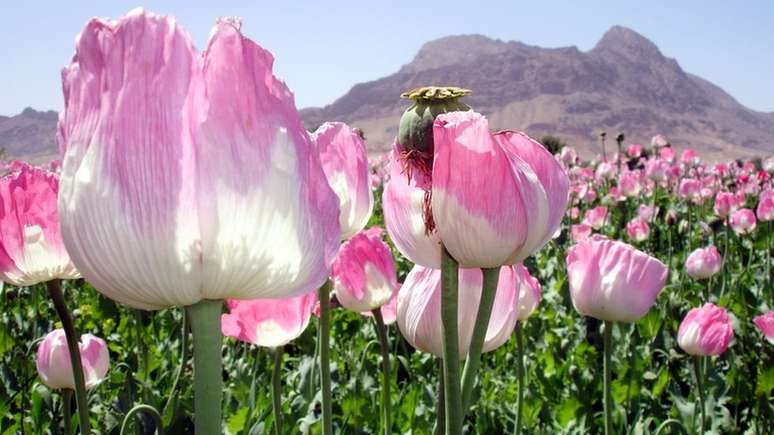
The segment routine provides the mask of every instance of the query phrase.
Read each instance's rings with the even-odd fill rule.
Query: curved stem
[[[166,401],[162,409],[162,415],[166,415],[167,410],[173,400],[176,396],[175,394],[181,377],[187,363],[188,357],[187,351],[188,345],[187,339],[188,337],[188,327],[187,314],[184,309],[182,312],[181,347],[180,354],[180,364],[171,387]]]
[[[384,434],[389,435],[392,433],[391,413],[391,400],[390,387],[391,379],[390,356],[390,348],[386,325],[384,323],[380,308],[377,308],[371,311],[375,320],[380,343],[383,375],[382,394],[382,398]]]
[[[157,432],[160,435],[164,435],[165,431],[164,430],[159,412],[152,406],[144,404],[140,404],[132,408],[126,415],[123,420],[120,431],[120,435],[126,434],[135,414],[142,412],[149,414],[153,419],[155,423]]]
[[[500,268],[488,268],[482,269],[483,277],[483,285],[478,310],[468,354],[462,376],[462,402],[463,418],[468,409],[477,372],[480,366],[481,356],[496,293],[499,277],[499,272]]]
[[[281,373],[283,354],[283,350],[282,346],[279,346],[273,350],[273,361],[272,384],[272,395],[274,418],[274,423],[275,433],[278,435],[282,434],[282,419],[281,382]]]
[[[73,390],[69,389],[63,389],[62,392],[63,415],[63,419],[64,433],[68,435],[72,433],[72,428],[71,421],[72,423],[71,403],[73,392]]]
[[[517,405],[515,429],[515,434],[520,435],[521,425],[522,409],[524,389],[524,381],[523,383],[524,371],[523,361],[524,355],[522,329],[521,321],[518,321],[515,329],[517,345],[517,352],[516,356],[517,360],[517,370],[518,388]]]
[[[79,417],[79,421],[81,433],[86,434],[90,434],[90,422],[88,412],[88,408],[79,343],[79,338],[75,330],[74,324],[66,305],[59,280],[51,280],[46,283],[49,294],[63,326],[70,356],[70,360],[74,378],[76,401]]]
[[[609,321],[604,321],[604,333],[603,337],[604,347],[604,358],[603,362],[604,380],[604,411],[605,435],[613,435],[612,412],[611,381],[611,363],[610,363],[612,348],[612,328],[614,323]]]
[[[329,279],[319,290],[320,316],[319,322],[320,332],[319,340],[320,350],[320,364],[322,395],[322,405],[323,435],[333,435],[332,424],[331,381],[330,366],[330,298],[331,282]]]
[[[221,406],[223,385],[222,374],[222,339],[220,323],[222,304],[222,300],[203,300],[195,304],[185,307],[190,318],[194,351],[194,413],[195,433],[212,434],[221,433],[221,427],[222,411]]]
[[[701,416],[699,424],[699,432],[697,433],[703,434],[705,425],[705,403],[703,383],[701,365],[701,356],[693,356],[693,365],[694,373],[697,385],[699,400],[699,405]]]
[[[664,421],[661,425],[659,425],[653,435],[660,435],[663,430],[670,426],[675,426],[679,428],[682,433],[688,433],[683,424],[679,420],[673,419],[669,419]]]
[[[462,410],[459,367],[458,320],[458,264],[442,246],[441,283],[442,287],[441,294],[441,313],[443,345],[443,366],[445,406],[445,424],[446,434],[457,435],[462,433]]]

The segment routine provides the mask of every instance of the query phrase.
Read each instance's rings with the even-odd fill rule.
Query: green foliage
[[[764,273],[767,230],[742,239],[730,233],[727,251],[723,226],[714,233],[702,232],[699,226],[667,225],[661,212],[652,225],[651,239],[639,246],[671,266],[668,283],[651,312],[634,325],[618,325],[614,334],[613,391],[616,433],[652,434],[663,422],[674,422],[661,433],[678,433],[675,423],[693,430],[697,409],[690,359],[676,347],[676,331],[686,311],[708,299],[728,308],[736,316],[735,340],[724,355],[707,359],[707,416],[715,433],[771,433],[773,423],[772,396],[774,389],[774,349],[751,324],[751,319],[765,310],[772,295]],[[522,423],[524,433],[600,433],[602,421],[602,356],[600,322],[578,315],[570,301],[564,262],[569,244],[569,220],[564,223],[563,234],[526,262],[530,272],[542,282],[543,294],[538,310],[524,325],[526,375]],[[100,295],[87,282],[69,282],[64,294],[74,311],[77,329],[104,337],[110,347],[111,367],[106,381],[89,392],[93,427],[97,433],[117,434],[125,413],[135,405],[143,402],[160,410],[168,433],[191,433],[193,408],[191,348],[176,389],[172,388],[181,365],[182,312],[179,308],[146,313],[121,306]],[[38,340],[58,324],[43,287],[17,288],[6,286],[0,297],[0,424],[0,433],[43,433],[61,428],[62,396],[41,385],[37,378],[34,358]],[[331,335],[334,426],[339,433],[368,434],[380,432],[380,357],[373,319],[338,308],[333,310]],[[270,391],[272,367],[270,352],[228,339],[224,339],[224,425],[227,433],[246,435],[273,431]],[[434,425],[439,363],[432,356],[413,350],[393,324],[388,328],[392,352],[392,402],[395,433],[430,434]],[[473,390],[473,408],[465,423],[469,433],[512,433],[514,425],[517,393],[515,339],[482,357],[481,379]],[[317,320],[313,318],[307,332],[285,349],[282,402],[286,433],[320,433],[319,370],[314,363]],[[713,241],[725,255],[724,271],[709,283],[697,283],[686,276],[682,266],[688,251]],[[637,200],[611,208],[611,222],[620,222],[636,213]],[[673,198],[658,193],[660,210],[675,207],[685,217],[688,206]],[[141,413],[137,419],[138,434],[154,434],[153,422]],[[401,282],[412,266],[393,249]],[[691,210],[699,221],[708,221],[712,215],[709,203]],[[372,225],[384,226],[380,205],[381,191],[377,191]],[[620,229],[613,224],[602,232],[617,236]]]

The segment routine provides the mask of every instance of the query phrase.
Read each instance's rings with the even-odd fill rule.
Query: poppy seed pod
[[[433,122],[438,115],[448,112],[470,110],[469,106],[459,101],[460,98],[471,94],[471,90],[455,87],[449,87],[427,86],[413,89],[402,94],[401,97],[412,100],[414,104],[406,110],[401,117],[398,132],[398,141],[402,149],[406,153],[416,152],[432,156],[434,151]]]

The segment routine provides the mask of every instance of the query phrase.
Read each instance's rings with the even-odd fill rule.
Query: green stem
[[[499,277],[499,272],[500,268],[488,268],[482,269],[483,275],[483,282],[482,291],[472,337],[466,362],[463,370],[462,379],[462,403],[463,417],[469,406],[476,375],[480,366],[481,356],[496,293]]]
[[[442,286],[441,295],[441,313],[443,345],[443,366],[445,406],[445,427],[447,435],[458,435],[462,433],[462,421],[463,421],[460,383],[458,331],[458,264],[442,246],[441,281]]]
[[[120,429],[120,435],[126,434],[135,414],[139,414],[140,412],[144,412],[152,417],[155,423],[157,432],[160,435],[164,435],[165,431],[164,431],[160,414],[154,407],[145,404],[141,404],[132,408],[125,416]]]
[[[195,432],[201,434],[216,434],[221,433],[223,379],[222,378],[222,339],[220,323],[222,304],[222,300],[203,300],[195,304],[185,307],[190,318],[194,351],[194,414]]]
[[[774,298],[771,296],[774,295],[774,289],[772,289],[771,257],[771,249],[772,227],[772,221],[768,221],[767,226],[766,249],[766,265],[767,287],[766,287],[769,291],[770,303],[770,307],[774,306]]]
[[[280,435],[282,434],[282,422],[283,418],[282,414],[281,387],[281,374],[283,354],[283,350],[282,346],[279,346],[273,350],[273,358],[272,389],[272,395],[273,405],[275,434]]]
[[[727,277],[729,274],[728,268],[731,263],[731,255],[729,242],[730,224],[728,218],[725,219],[724,242],[723,262],[722,267],[723,268],[722,275],[722,282],[720,294],[721,299],[725,293],[727,282]]]
[[[383,419],[384,429],[384,434],[389,435],[392,433],[391,412],[391,398],[390,387],[391,379],[390,356],[390,348],[387,330],[379,307],[371,311],[375,320],[380,343],[382,362],[383,377],[382,394]]]
[[[323,435],[333,435],[332,424],[331,381],[330,366],[330,293],[332,284],[329,279],[319,290],[320,316],[319,322],[320,330],[319,344],[320,346],[320,364],[322,395],[322,403]]]
[[[63,413],[64,433],[68,435],[72,433],[72,428],[71,421],[72,423],[71,402],[73,394],[73,390],[69,389],[63,389],[62,392],[63,409]]]
[[[80,351],[79,346],[79,338],[76,333],[73,321],[67,308],[61,288],[60,281],[55,279],[47,282],[47,289],[62,323],[66,338],[74,378],[76,402],[79,416],[79,420],[81,433],[86,434],[90,434],[90,424],[86,392]]]
[[[701,356],[693,356],[693,363],[694,373],[697,385],[699,400],[699,405],[701,418],[699,424],[699,433],[703,435],[705,426],[705,401],[703,383],[701,365]]]
[[[603,337],[604,345],[604,358],[603,362],[604,380],[604,411],[605,435],[613,435],[612,410],[611,381],[611,363],[610,363],[612,348],[612,330],[614,323],[609,321],[604,321],[604,333]]]
[[[254,352],[245,352],[248,353],[253,354],[253,362],[251,374],[250,393],[248,403],[248,410],[245,427],[251,428],[254,420],[254,415],[253,415],[256,403],[257,379],[259,364],[259,360],[261,355],[260,348],[254,346]]]
[[[522,409],[524,390],[524,380],[523,382],[524,374],[524,355],[522,331],[522,326],[520,321],[518,321],[515,329],[517,345],[517,352],[516,356],[517,360],[517,370],[518,388],[517,405],[515,429],[515,434],[520,435],[521,425]]]
[[[445,435],[445,393],[443,372],[444,368],[443,359],[438,359],[439,367],[438,386],[436,408],[436,424],[433,433],[436,435]]]
[[[166,415],[168,408],[173,401],[175,401],[175,408],[177,399],[176,393],[178,385],[183,373],[188,360],[188,356],[187,352],[188,346],[188,328],[187,313],[183,309],[182,314],[180,364],[171,387],[166,401],[162,409],[162,415]]]
[[[320,343],[320,328],[318,323],[316,330],[316,336],[314,352],[314,357],[313,362],[310,368],[309,378],[309,382],[307,394],[307,401],[310,402],[314,399],[317,390],[316,389],[317,382],[316,381],[316,371],[319,363]]]

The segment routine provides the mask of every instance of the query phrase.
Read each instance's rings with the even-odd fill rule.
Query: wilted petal
[[[390,178],[385,186],[382,198],[382,203],[386,228],[391,239],[399,251],[412,262],[426,267],[440,268],[441,258],[441,251],[440,242],[437,232],[427,233],[423,213],[425,197],[425,191],[415,185],[413,180],[409,181],[407,175],[402,172],[402,167],[393,154],[390,164]]]

